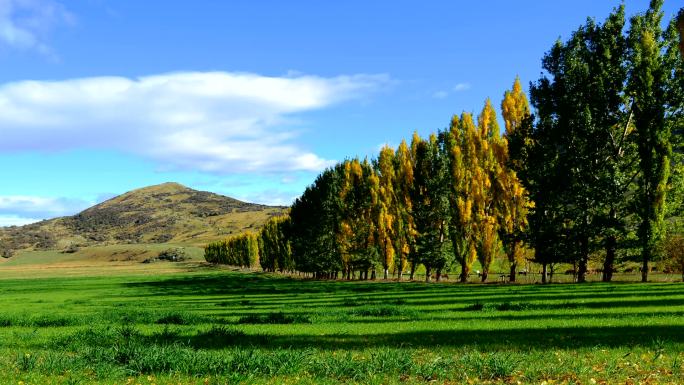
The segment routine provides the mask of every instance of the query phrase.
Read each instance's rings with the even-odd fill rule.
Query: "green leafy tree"
[[[290,240],[293,259],[298,271],[312,273],[316,278],[342,270],[343,264],[341,252],[337,240],[341,215],[341,203],[339,199],[344,177],[344,169],[342,164],[324,171],[316,179],[293,204],[290,211],[291,225]]]
[[[409,259],[409,256],[414,254],[416,232],[413,217],[413,206],[411,198],[411,193],[414,181],[413,174],[413,159],[412,154],[405,140],[402,141],[396,151],[395,160],[395,183],[394,188],[396,200],[395,201],[395,211],[397,216],[395,236],[394,240],[395,244],[394,248],[398,255],[398,260],[395,259],[395,267],[400,281]]]
[[[667,182],[670,174],[671,156],[670,134],[671,130],[670,113],[667,101],[669,92],[668,88],[672,85],[672,69],[668,64],[668,55],[665,54],[670,36],[664,33],[661,27],[662,17],[662,0],[652,0],[646,13],[632,17],[628,34],[629,54],[629,63],[628,94],[632,102],[636,140],[638,148],[640,173],[637,195],[640,223],[638,232],[642,251],[642,282],[648,281],[649,263],[656,254],[656,247],[663,234],[663,223],[667,190]]]
[[[416,262],[422,263],[426,271],[426,281],[430,280],[431,275],[434,271],[438,280],[448,261],[447,241],[448,233],[448,196],[445,190],[446,186],[447,166],[444,157],[440,156],[440,144],[436,135],[431,135],[428,140],[414,140],[415,146],[414,181],[412,192],[413,215],[416,231]]]

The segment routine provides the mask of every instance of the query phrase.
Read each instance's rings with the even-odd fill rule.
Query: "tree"
[[[684,8],[680,8],[677,18],[677,26],[679,34],[679,49],[682,56],[684,56]]]
[[[379,215],[378,205],[379,180],[368,161],[361,162],[357,158],[343,163],[344,175],[343,182],[339,197],[341,204],[340,231],[337,239],[346,264],[349,276],[349,271],[358,270],[364,279],[368,279],[368,271],[372,270],[374,274],[379,255],[378,249],[376,221]]]
[[[504,137],[504,146],[499,151],[499,173],[496,179],[500,196],[497,200],[499,206],[500,235],[510,266],[510,282],[516,282],[516,271],[518,263],[522,262],[523,254],[522,244],[525,231],[528,225],[527,216],[531,204],[528,193],[517,175],[515,170],[522,170],[526,165],[526,159],[522,157],[519,151],[514,152],[515,156],[511,156],[509,140],[519,135],[524,130],[524,126],[531,116],[527,99],[520,83],[520,79],[516,77],[512,90],[505,92],[502,104],[502,112],[504,119],[506,131]]]
[[[376,163],[376,170],[378,174],[378,190],[376,226],[377,232],[377,242],[379,247],[383,268],[383,278],[387,280],[389,272],[389,268],[394,265],[396,252],[395,245],[398,227],[397,223],[400,215],[399,208],[395,191],[396,181],[395,158],[394,150],[388,146],[384,146],[381,150]]]
[[[440,149],[437,135],[431,135],[428,140],[414,140],[415,146],[414,181],[412,192],[413,215],[416,231],[416,241],[414,266],[417,261],[425,266],[427,282],[435,269],[437,280],[441,278],[441,273],[448,261],[446,246],[448,215],[448,197],[445,191],[447,184],[445,183],[447,170],[444,158],[440,156]]]
[[[339,198],[344,176],[344,169],[342,164],[327,169],[318,176],[313,184],[307,187],[302,196],[293,203],[290,212],[291,223],[290,238],[293,259],[298,270],[302,272],[311,272],[317,277],[339,271],[343,268],[341,252],[337,239],[340,229],[341,205]]]
[[[532,102],[537,112],[535,131],[536,152],[545,169],[532,172],[536,179],[533,184],[535,203],[539,206],[534,215],[534,225],[545,227],[536,234],[556,238],[551,244],[548,239],[537,239],[538,246],[543,246],[536,254],[554,255],[561,261],[571,261],[579,265],[577,282],[585,282],[590,253],[600,248],[602,243],[606,251],[604,280],[611,279],[618,237],[625,224],[618,219],[627,215],[617,215],[624,208],[625,197],[634,174],[629,135],[631,126],[624,100],[624,85],[626,80],[625,55],[625,40],[622,33],[625,21],[623,6],[613,11],[602,25],[590,19],[574,33],[567,42],[557,42],[543,60],[543,65],[549,76],[544,76],[531,87]],[[555,243],[562,246],[561,250],[550,250],[542,245],[551,246]],[[549,176],[554,185],[548,184]],[[554,194],[544,198],[543,194]]]
[[[463,113],[460,119],[456,116],[452,118],[449,131],[445,137],[444,150],[449,161],[448,190],[450,213],[449,234],[455,259],[461,265],[461,271],[459,279],[462,283],[467,281],[472,265],[477,258],[476,243],[476,225],[473,213],[473,193],[470,189],[475,185],[471,183],[478,159],[475,143],[477,131],[471,114]]]
[[[667,103],[668,89],[671,72],[667,67],[667,58],[664,54],[667,42],[661,28],[662,14],[662,0],[652,0],[648,10],[643,14],[635,16],[631,19],[631,26],[628,33],[629,55],[629,65],[628,92],[632,102],[632,109],[639,157],[640,175],[637,194],[640,222],[638,233],[642,250],[642,282],[648,281],[649,263],[655,255],[658,242],[662,236],[664,212],[671,157],[669,114]]]
[[[476,242],[478,255],[482,268],[482,282],[486,281],[491,263],[500,249],[500,244],[498,236],[499,226],[498,197],[495,185],[501,164],[497,161],[497,157],[502,159],[505,147],[501,141],[495,110],[488,98],[482,111],[478,117],[478,133],[475,143],[477,151],[477,162],[471,182],[472,186],[471,191],[473,199],[473,212],[477,227],[477,233]]]
[[[394,190],[396,199],[395,202],[396,207],[395,211],[397,215],[394,250],[399,253],[399,260],[395,264],[397,271],[399,280],[402,280],[402,274],[405,268],[410,255],[414,254],[416,230],[412,212],[413,208],[411,198],[411,194],[413,183],[413,158],[406,142],[403,139],[396,151],[395,162],[396,173]]]
[[[272,272],[277,271],[291,271],[295,269],[294,262],[292,259],[291,246],[287,236],[291,222],[289,216],[278,216],[269,219],[259,232],[259,246],[260,264],[263,270]]]

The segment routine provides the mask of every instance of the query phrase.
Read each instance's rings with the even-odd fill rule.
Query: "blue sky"
[[[258,1],[0,0],[0,225],[22,224],[45,218],[71,214],[100,201],[135,188],[170,181],[259,203],[288,204],[310,183],[321,169],[344,157],[373,155],[384,142],[394,146],[415,130],[424,135],[444,127],[453,113],[479,111],[488,96],[497,105],[517,74],[525,84],[539,78],[541,57],[558,37],[565,38],[590,16],[602,21],[618,1],[505,1],[473,2],[439,1]],[[626,1],[628,15],[646,9],[648,0]],[[681,3],[665,0],[666,18],[670,18]]]

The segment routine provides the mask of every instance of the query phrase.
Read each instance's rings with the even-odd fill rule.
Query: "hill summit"
[[[257,230],[269,217],[283,213],[285,207],[269,206],[244,202],[236,199],[209,192],[195,190],[177,183],[165,183],[130,191],[93,206],[75,215],[47,220],[23,226],[0,228],[0,250],[45,249],[63,249],[72,246],[86,246],[127,243],[164,243],[169,242],[199,245],[252,229]]]

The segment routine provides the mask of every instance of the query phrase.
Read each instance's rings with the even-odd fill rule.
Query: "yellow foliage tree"
[[[398,206],[394,188],[396,184],[395,159],[395,153],[393,149],[388,146],[384,146],[381,150],[377,160],[378,186],[378,205],[377,222],[376,226],[377,230],[377,239],[383,266],[383,278],[387,280],[390,267],[393,266],[396,252],[394,245],[394,240],[397,236]]]
[[[497,159],[499,163],[499,171],[496,179],[498,192],[500,232],[502,241],[510,266],[510,273],[509,278],[512,283],[516,280],[517,265],[523,261],[522,234],[527,226],[527,216],[531,203],[527,192],[513,169],[508,166],[520,161],[519,159],[510,159],[507,138],[513,136],[530,116],[530,111],[528,101],[520,83],[520,79],[516,77],[512,90],[505,92],[502,104],[502,111],[506,130],[503,140],[498,144]],[[512,165],[519,169],[523,165]]]
[[[410,254],[412,249],[416,232],[412,214],[412,203],[410,193],[410,189],[413,184],[413,159],[411,151],[404,139],[396,150],[395,161],[396,170],[394,190],[396,199],[396,212],[397,218],[396,222],[395,243],[394,249],[398,254],[399,260],[395,262],[395,267],[397,271],[398,279],[401,280]]]
[[[493,185],[500,171],[500,164],[497,158],[502,146],[502,140],[499,134],[499,129],[495,111],[489,99],[487,99],[482,111],[478,117],[478,135],[475,141],[478,161],[473,174],[472,182],[473,211],[477,227],[477,241],[478,257],[482,267],[482,282],[486,281],[491,264],[499,250],[500,244],[498,236],[499,222],[498,197]]]

